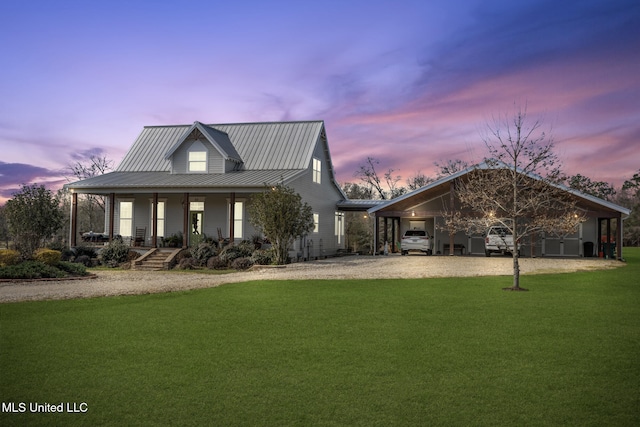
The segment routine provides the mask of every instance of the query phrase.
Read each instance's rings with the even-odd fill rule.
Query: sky
[[[404,181],[418,172],[435,176],[435,163],[457,158],[468,162],[481,161],[486,153],[482,138],[493,118],[512,115],[514,108],[525,106],[530,120],[538,120],[552,137],[565,172],[619,185],[640,169],[640,2],[636,0],[390,0],[150,1],[124,0],[33,1],[3,0],[0,9],[0,204],[26,184],[39,183],[55,190],[71,179],[70,167],[78,162],[86,164],[91,156],[105,157],[118,165],[144,126],[159,125],[304,120],[324,120],[337,181],[358,182],[354,174],[369,156],[378,159],[380,175],[390,169]]]

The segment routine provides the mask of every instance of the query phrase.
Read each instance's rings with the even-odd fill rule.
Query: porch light
[[[415,211],[412,211],[411,216],[414,217],[415,217]]]

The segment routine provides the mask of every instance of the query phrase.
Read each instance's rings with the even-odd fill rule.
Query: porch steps
[[[173,249],[168,250],[164,249],[151,249],[150,251],[132,262],[132,269],[142,271],[158,271],[167,269],[166,263],[174,251]]]

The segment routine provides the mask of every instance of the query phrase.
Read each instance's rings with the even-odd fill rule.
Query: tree
[[[581,192],[587,194],[597,197],[604,200],[611,200],[616,193],[616,191],[612,185],[603,181],[593,181],[589,178],[580,174],[577,174],[566,178],[568,186]]]
[[[0,206],[0,241],[4,242],[7,249],[9,249],[9,240],[10,236],[6,216],[6,212],[5,206]]]
[[[467,169],[469,166],[467,162],[459,159],[449,160],[442,163],[438,162],[434,162],[434,165],[439,169],[437,173],[436,179],[441,179],[441,178],[450,176],[460,171]]]
[[[7,201],[5,208],[5,212],[11,234],[16,248],[20,251],[23,258],[30,259],[37,248],[43,246],[44,241],[55,234],[62,225],[63,215],[59,207],[59,202],[52,192],[41,185],[33,184],[23,186],[20,192],[14,194],[13,198]]]
[[[291,188],[282,184],[272,187],[266,187],[264,192],[253,195],[247,208],[250,222],[270,240],[275,254],[275,264],[287,264],[289,250],[294,239],[311,231],[314,227],[313,211],[310,205],[302,201],[302,197]]]
[[[105,204],[106,197],[97,195],[87,194],[84,197],[84,203],[79,203],[79,226],[81,230],[92,231],[102,231],[104,226]],[[113,161],[106,158],[108,157],[90,156],[89,161],[85,163],[79,161],[69,167],[73,177],[76,180],[82,180],[105,174],[113,168]]]
[[[528,123],[526,110],[519,108],[512,117],[504,116],[493,120],[487,127],[489,132],[482,139],[490,155],[482,167],[478,166],[467,175],[467,179],[457,181],[456,193],[467,212],[450,215],[446,225],[451,229],[485,233],[491,225],[502,225],[513,235],[514,247],[513,254],[513,286],[505,289],[520,290],[519,253],[517,249],[525,237],[541,232],[563,235],[575,231],[579,223],[584,220],[583,216],[576,208],[576,200],[558,184],[561,178],[560,163],[553,151],[553,140],[543,131],[539,120]]]
[[[426,176],[422,171],[418,171],[416,174],[410,177],[406,180],[409,191],[413,191],[423,187],[430,183],[434,181],[431,177]]]
[[[623,239],[625,245],[636,246],[640,245],[640,169],[632,177],[624,182],[620,190],[616,195],[615,202],[620,205],[629,208],[631,212],[628,218],[625,220],[623,229],[624,233]]]
[[[375,165],[379,165],[379,160],[372,157],[367,157],[365,164],[360,165],[359,169],[355,172],[354,176],[359,178],[363,182],[367,188],[371,189],[373,193],[377,193],[378,197],[383,200],[391,199],[403,195],[407,190],[403,187],[399,187],[398,184],[402,177],[393,174],[396,170],[389,168],[383,175],[384,181],[388,189],[386,191],[383,186],[382,181],[376,170]]]

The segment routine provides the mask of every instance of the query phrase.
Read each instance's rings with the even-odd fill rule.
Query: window
[[[337,239],[337,244],[342,244],[344,237],[344,213],[342,212],[335,212],[335,235]]]
[[[188,168],[189,172],[207,172],[207,151],[188,151]]]
[[[316,183],[320,184],[321,182],[321,162],[318,158],[313,158],[313,182]]]
[[[319,231],[319,215],[318,213],[314,213],[313,215],[314,227],[313,231],[314,233],[318,233]]]
[[[243,217],[244,215],[243,210],[244,206],[244,202],[240,201],[234,203],[234,215],[233,219],[234,229],[234,239],[243,239]]]
[[[119,234],[124,237],[132,237],[133,215],[133,201],[121,201],[119,204]]]
[[[159,201],[157,211],[157,237],[165,237],[165,201]],[[151,219],[150,224],[153,220],[153,200],[151,203]]]

